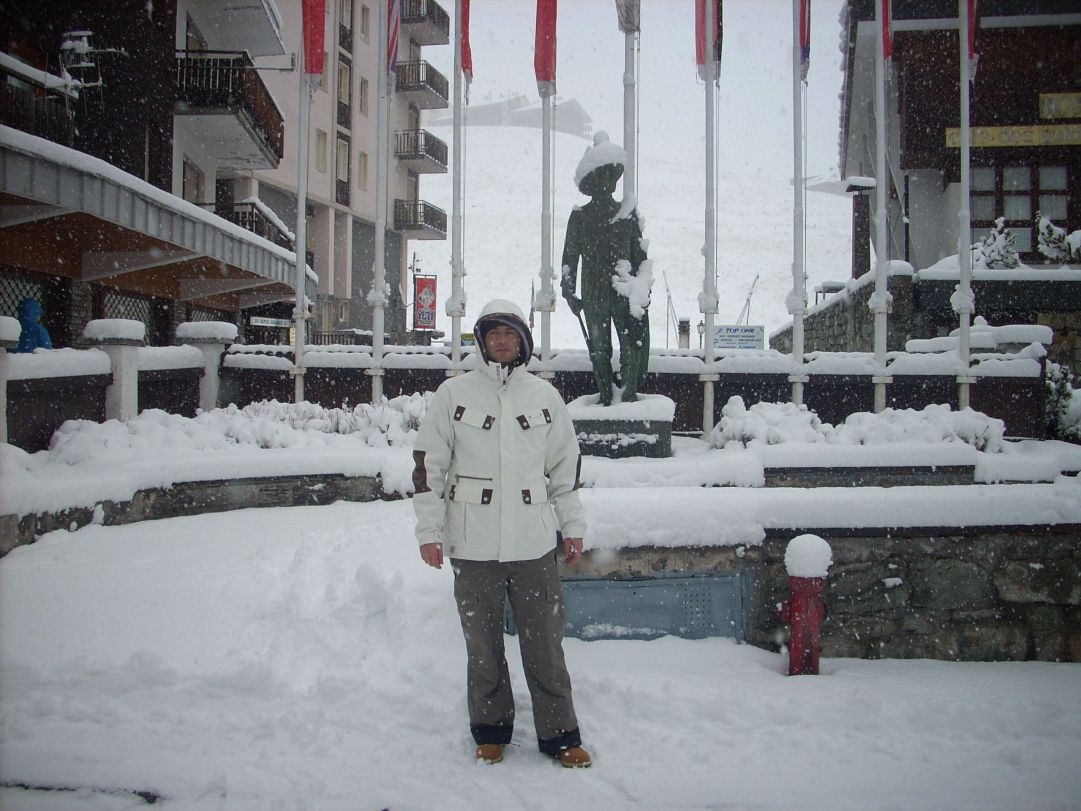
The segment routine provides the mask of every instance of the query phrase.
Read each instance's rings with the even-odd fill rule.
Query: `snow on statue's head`
[[[594,134],[594,144],[587,148],[577,167],[574,180],[576,187],[583,193],[590,196],[606,193],[611,194],[623,173],[626,160],[626,154],[623,148],[610,142],[608,134],[602,130]]]

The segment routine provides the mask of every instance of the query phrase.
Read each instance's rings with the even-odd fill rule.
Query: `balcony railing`
[[[446,143],[429,132],[419,130],[404,130],[396,132],[396,156],[401,161],[407,163],[409,168],[419,172],[430,171],[440,171],[445,172],[448,164],[448,149]]]
[[[214,211],[217,215],[258,235],[281,247],[293,250],[293,242],[288,235],[284,233],[253,203],[234,203],[226,205],[218,205]]]
[[[394,209],[394,230],[399,231],[419,232],[410,234],[410,238],[425,239],[445,239],[447,231],[447,216],[445,211],[424,201],[414,200],[396,199]]]
[[[450,22],[448,13],[433,0],[404,0],[402,4],[401,25],[408,30],[409,36],[420,45],[432,45],[447,44],[450,39]]]
[[[176,81],[178,112],[201,113],[226,110],[243,118],[260,142],[261,146],[273,156],[275,167],[284,154],[284,126],[281,113],[250,59],[246,53],[207,51],[178,51],[176,58]]]
[[[10,84],[0,84],[0,123],[31,134],[69,147],[73,145],[75,132],[74,116],[72,110],[67,107],[62,99],[36,95],[35,93]]]
[[[422,109],[443,108],[447,107],[449,96],[449,84],[447,78],[425,61],[398,62],[397,67],[396,92],[409,94],[414,102]]]

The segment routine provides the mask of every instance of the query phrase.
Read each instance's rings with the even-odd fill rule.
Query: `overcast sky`
[[[721,89],[719,107],[721,126],[718,137],[721,171],[733,168],[792,176],[792,0],[725,0]],[[648,194],[649,155],[674,149],[703,151],[704,93],[694,65],[694,0],[642,0],[640,102],[641,194]],[[557,45],[557,89],[562,100],[577,99],[593,118],[594,130],[609,130],[613,141],[622,143],[624,41],[618,27],[614,0],[564,0],[559,5]],[[533,65],[535,3],[531,0],[471,0],[471,30],[474,76],[470,99],[474,105],[519,91],[538,101]],[[808,91],[808,175],[823,174],[837,167],[838,97],[841,86],[838,13],[843,0],[814,0],[812,7],[812,52]],[[452,77],[452,47],[426,47],[424,57]],[[443,0],[453,17],[454,0]]]

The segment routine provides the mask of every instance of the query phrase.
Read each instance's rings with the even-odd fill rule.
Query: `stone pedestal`
[[[568,407],[576,432],[582,454],[612,458],[641,457],[660,458],[671,457],[671,431],[675,410],[675,402],[662,395],[640,394],[637,401],[630,403],[615,403],[610,406],[598,405],[599,395],[594,394],[575,399]]]

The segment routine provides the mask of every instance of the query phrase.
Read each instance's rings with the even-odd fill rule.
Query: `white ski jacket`
[[[567,407],[554,387],[518,366],[508,373],[499,366],[482,362],[479,368],[444,382],[437,390],[416,438],[413,504],[417,518],[416,536],[420,545],[439,541],[450,558],[503,562],[537,559],[554,548],[557,529],[566,537],[582,537],[587,529],[577,492],[581,455]]]

